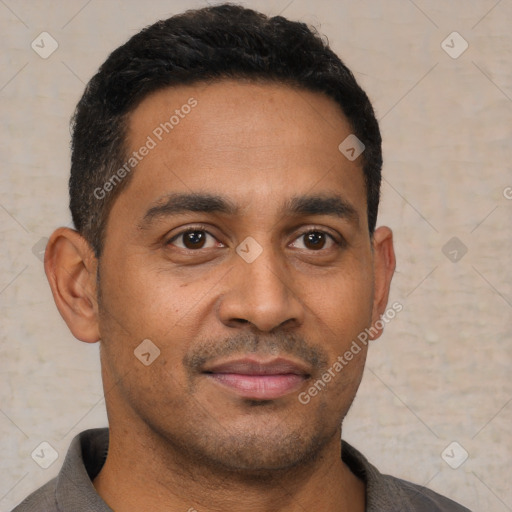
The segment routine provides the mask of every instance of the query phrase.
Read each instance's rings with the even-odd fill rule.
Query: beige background
[[[249,6],[314,24],[323,32],[372,98],[383,131],[385,156],[383,198],[379,224],[389,224],[395,231],[398,266],[390,300],[402,302],[404,309],[388,326],[383,337],[372,346],[363,385],[344,427],[344,436],[382,470],[430,487],[477,511],[507,512],[512,510],[512,447],[511,316],[512,296],[510,270],[512,247],[512,65],[512,1],[424,1],[275,0],[243,2]],[[67,183],[69,168],[69,118],[86,82],[113,49],[144,26],[190,7],[206,5],[206,1],[66,1],[0,0],[0,99],[2,118],[0,137],[0,216],[2,272],[0,276],[1,329],[0,366],[0,511],[10,511],[24,496],[56,474],[73,435],[87,428],[106,425],[97,347],[74,341],[54,306],[40,260],[33,253],[33,247],[59,225],[68,224]],[[46,470],[39,467],[30,454],[44,440],[56,449],[60,458]],[[31,43],[42,31],[48,31],[60,47],[45,60],[31,49]],[[455,60],[446,53],[440,43],[455,30],[470,44],[467,50]],[[455,440],[470,454],[466,462],[453,470],[440,455]],[[446,43],[456,52],[462,41],[452,37]],[[457,237],[459,246],[442,248],[453,237]]]

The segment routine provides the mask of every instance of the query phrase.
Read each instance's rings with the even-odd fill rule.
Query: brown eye
[[[326,234],[319,232],[311,232],[304,235],[304,245],[309,249],[318,250],[316,249],[321,249],[325,246],[326,240]]]
[[[183,235],[183,241],[185,246],[189,249],[197,249],[203,247],[206,239],[205,233],[200,231],[191,231],[193,232],[188,232]]]
[[[216,246],[216,241],[213,236],[204,230],[192,229],[186,231],[178,234],[171,239],[168,243],[169,245],[173,245],[182,249],[195,250]],[[209,242],[208,238],[212,239]]]
[[[292,246],[299,249],[306,249],[314,251],[319,251],[323,249],[329,249],[336,245],[340,245],[331,235],[325,232],[316,230],[312,230],[303,234],[296,238]]]

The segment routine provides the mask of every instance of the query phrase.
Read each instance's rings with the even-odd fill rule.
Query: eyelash
[[[172,236],[165,244],[166,245],[171,245],[172,242],[179,238],[179,237],[191,232],[204,232],[216,239],[214,235],[210,233],[207,226],[201,225],[195,225],[188,227],[185,229]],[[191,249],[189,249],[190,251],[195,252],[199,251],[200,249],[195,250]]]
[[[179,237],[191,232],[204,232],[216,239],[214,235],[210,233],[207,226],[201,225],[193,225],[185,229],[174,235],[167,241],[165,245],[171,245],[173,241],[177,240]],[[344,246],[344,240],[337,240],[335,236],[328,232],[323,229],[313,227],[299,234],[294,240],[294,241],[311,233],[321,233],[327,236],[336,246],[340,247]],[[197,252],[202,249],[184,249],[193,252]],[[322,252],[323,248],[317,251],[311,250],[313,252]]]

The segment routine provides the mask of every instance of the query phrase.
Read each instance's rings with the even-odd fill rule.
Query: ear
[[[391,280],[395,270],[396,262],[393,244],[393,238],[392,231],[387,227],[383,226],[376,229],[373,236],[374,280],[374,297],[372,315],[372,332],[376,331],[376,334],[371,334],[371,340],[376,339],[381,336],[383,329],[383,321],[376,323],[384,313],[388,302]]]
[[[98,315],[96,282],[97,260],[91,247],[88,243],[77,231],[67,228],[59,228],[51,235],[46,248],[44,265],[47,278],[49,282],[56,305],[62,317],[75,337],[84,342],[92,343],[99,340]]]

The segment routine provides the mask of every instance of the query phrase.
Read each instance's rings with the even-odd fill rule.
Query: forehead
[[[165,88],[149,95],[136,107],[129,118],[128,142],[136,145],[138,137],[151,134],[164,144],[173,142],[174,150],[182,150],[181,142],[194,133],[196,139],[200,139],[204,147],[221,148],[227,145],[250,149],[264,142],[269,146],[277,146],[283,143],[302,143],[306,129],[310,144],[314,145],[327,136],[326,143],[338,140],[341,131],[350,131],[350,125],[337,103],[324,94],[294,87],[280,83],[231,80],[221,80],[207,84],[199,83],[194,85]],[[277,138],[274,129],[286,127]],[[323,143],[319,149],[326,149]]]
[[[360,208],[365,209],[366,195],[360,159],[351,162],[339,151],[338,146],[351,132],[351,126],[334,100],[322,94],[273,83],[253,83],[225,80],[209,84],[197,84],[163,89],[145,98],[132,113],[129,119],[127,142],[129,155],[138,151],[139,158],[130,183],[119,199],[120,203],[136,196],[137,202],[150,204],[160,197],[176,192],[193,193],[200,192],[230,197],[235,204],[242,207],[261,206],[264,198],[267,208],[271,203],[280,208],[286,197],[309,194],[330,194],[336,192]],[[143,147],[147,148],[144,157],[139,157]]]

